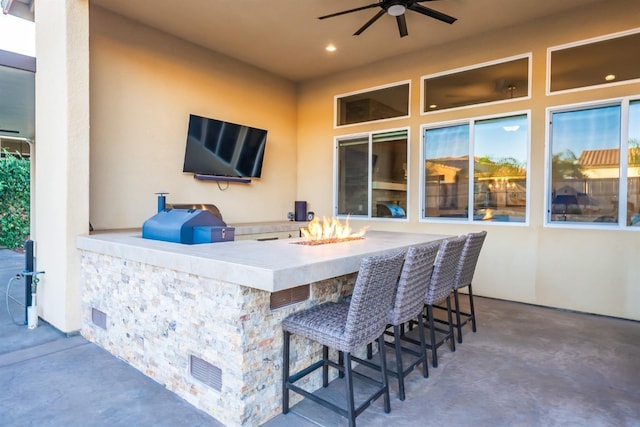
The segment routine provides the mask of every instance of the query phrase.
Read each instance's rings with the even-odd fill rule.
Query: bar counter
[[[133,366],[228,426],[258,426],[280,412],[282,340],[280,323],[288,314],[328,301],[334,301],[351,292],[362,258],[392,252],[447,237],[442,235],[369,231],[362,239],[323,245],[299,245],[300,238],[259,241],[245,240],[207,244],[187,245],[143,239],[138,231],[100,233],[78,237],[77,244],[81,254],[82,335]],[[276,309],[271,308],[271,293],[295,288],[309,284],[309,296],[305,300]],[[300,363],[319,354],[320,348],[301,341],[292,343],[292,352]],[[313,390],[321,385],[320,379],[310,375],[307,386]]]

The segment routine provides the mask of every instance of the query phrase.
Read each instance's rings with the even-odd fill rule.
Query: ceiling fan
[[[363,10],[377,7],[382,8],[373,17],[354,33],[355,36],[359,35],[386,13],[396,18],[400,37],[408,36],[405,14],[407,9],[452,25],[458,19],[419,4],[426,1],[436,1],[434,0],[379,0],[381,1],[364,6],[331,14],[319,17],[318,19],[325,19]]]

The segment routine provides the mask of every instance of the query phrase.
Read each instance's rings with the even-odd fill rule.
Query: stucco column
[[[88,233],[89,214],[89,0],[37,0],[35,7],[37,70],[36,77],[35,199],[32,227],[37,269],[47,271],[41,278],[38,291],[39,315],[61,331],[70,332],[80,329],[79,254],[76,248],[76,235]]]

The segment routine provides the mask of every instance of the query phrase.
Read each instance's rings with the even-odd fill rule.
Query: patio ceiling
[[[243,1],[173,0],[138,1],[124,0],[91,0],[91,5],[102,7],[206,48],[240,60],[294,81],[299,82],[375,62],[389,59],[395,56],[465,39],[540,18],[599,3],[604,5],[608,0],[442,0],[425,2],[420,4],[458,18],[456,22],[450,25],[411,11],[405,13],[409,36],[400,38],[395,18],[388,15],[383,16],[358,37],[352,35],[379,10],[374,8],[322,20],[316,19],[321,16],[374,3],[377,0],[247,0]],[[333,54],[324,50],[330,42],[338,48]]]
[[[35,58],[0,50],[0,101],[0,138],[24,138],[33,140],[35,133],[35,84],[34,80],[35,64]],[[2,13],[9,13],[20,18],[33,21],[34,17],[33,10],[33,0],[2,0],[0,4],[2,8]]]
[[[328,0],[256,0],[234,1],[186,0],[178,2],[171,0],[140,1],[122,0],[91,0],[91,7],[98,6],[204,47],[237,59],[295,82],[301,82],[371,63],[390,59],[397,55],[454,42],[503,28],[516,26],[529,21],[598,3],[604,4],[609,0],[547,0],[525,1],[503,0],[441,0],[422,4],[459,19],[450,25],[413,12],[405,13],[409,36],[400,38],[394,17],[385,15],[358,37],[351,35],[376,13],[376,9],[368,9],[323,20],[317,17],[374,3],[375,0],[332,1]],[[34,136],[33,115],[34,105],[33,84],[20,68],[0,66],[0,88],[2,99],[19,100],[8,105],[0,104],[0,135],[17,136],[30,138]],[[20,17],[33,20],[33,0],[1,0],[3,10]],[[330,43],[337,47],[337,51],[330,53],[323,48]]]

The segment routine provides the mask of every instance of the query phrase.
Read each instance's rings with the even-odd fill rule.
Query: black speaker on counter
[[[295,221],[307,221],[307,202],[305,201],[295,201]]]

